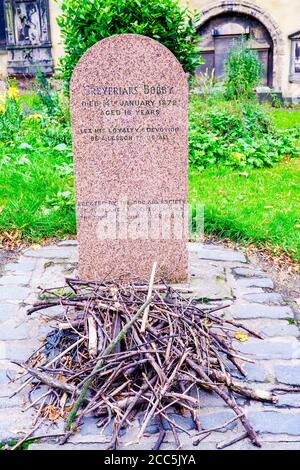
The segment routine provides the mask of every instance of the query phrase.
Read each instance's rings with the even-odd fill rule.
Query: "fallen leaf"
[[[266,206],[263,208],[268,209],[272,209],[275,207],[273,206]]]
[[[64,393],[61,398],[60,401],[60,406],[62,414],[64,412],[64,408],[67,400],[67,393]]]
[[[31,249],[34,250],[36,250],[40,248],[40,245],[38,244],[33,244],[32,246],[31,244]]]
[[[293,227],[296,229],[300,229],[300,224],[297,224]]]
[[[60,374],[58,374],[56,378],[56,380],[61,381],[59,382],[65,383],[66,380],[64,376]]]
[[[249,338],[248,339],[248,335],[242,332],[236,332],[234,336],[234,338],[241,342],[247,342]]]
[[[52,404],[50,404],[43,409],[43,415],[49,419],[50,421],[54,421],[58,420],[61,416],[61,411],[59,408],[55,408]]]

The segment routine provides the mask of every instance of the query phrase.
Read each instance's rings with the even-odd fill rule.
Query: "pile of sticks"
[[[243,331],[250,336],[260,337],[245,326],[219,315],[223,307],[201,309],[184,289],[175,289],[162,280],[160,284],[154,284],[154,266],[150,282],[85,282],[67,278],[67,286],[62,290],[48,290],[43,292],[47,299],[35,304],[28,314],[55,307],[61,307],[56,326],[46,339],[44,345],[22,365],[28,375],[25,384],[31,384],[31,392],[44,385],[47,390],[30,405],[37,409],[37,418],[64,417],[66,424],[65,433],[60,442],[65,443],[73,433],[79,429],[83,416],[92,415],[99,419],[98,424],[101,429],[113,422],[110,449],[117,449],[121,431],[129,427],[138,413],[142,413],[143,421],[136,437],[137,443],[154,421],[160,430],[154,449],[159,449],[164,440],[166,426],[173,432],[176,444],[180,449],[178,431],[185,432],[170,416],[171,412],[187,413],[194,421],[196,431],[192,441],[195,446],[215,429],[201,430],[201,399],[191,390],[202,389],[216,393],[236,415],[230,422],[239,420],[244,428],[244,437],[248,437],[254,445],[261,446],[257,436],[236,400],[236,395],[242,395],[254,400],[276,403],[276,397],[270,393],[249,388],[243,381],[234,380],[230,372],[234,369],[245,375],[242,363],[250,359],[240,356],[233,346],[233,338],[237,331]]]

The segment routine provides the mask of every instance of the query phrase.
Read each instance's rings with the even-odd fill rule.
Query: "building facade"
[[[263,65],[263,85],[281,93],[285,99],[300,101],[300,0],[180,0],[184,4],[201,12],[201,21],[198,29],[202,54],[205,61],[199,71],[207,70],[218,77],[222,76],[225,59],[233,41],[245,36],[249,38],[251,47],[257,51]],[[60,12],[59,0],[0,0],[0,74],[22,77],[34,74],[38,69],[50,75],[54,70],[59,58],[64,52],[56,19]]]

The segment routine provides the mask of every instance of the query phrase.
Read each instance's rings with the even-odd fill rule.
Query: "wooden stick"
[[[34,369],[28,368],[25,366],[23,366],[32,376],[50,387],[55,389],[59,389],[65,392],[73,394],[76,393],[76,387],[72,385],[67,384],[55,379],[49,375]]]
[[[88,336],[89,340],[88,349],[90,358],[96,358],[98,353],[98,347],[97,330],[96,323],[95,319],[91,316],[88,316],[87,320],[88,324]]]
[[[248,433],[244,433],[242,434],[229,440],[220,442],[221,443],[217,443],[216,448],[220,450],[224,449],[248,437]]]
[[[105,357],[110,354],[114,349],[117,344],[125,337],[128,331],[134,324],[145,310],[150,303],[150,300],[146,300],[146,301],[134,316],[123,328],[117,336],[109,345],[104,352],[101,359],[97,363],[93,370],[95,372],[102,368],[105,361]],[[87,392],[93,381],[93,378],[88,379],[90,380],[85,381],[78,398],[75,403],[67,418],[66,426],[66,430],[71,430],[75,418],[79,410],[85,401]]]
[[[154,283],[157,266],[157,262],[154,262],[150,279],[150,281],[148,290],[147,301],[149,301],[149,305],[145,309],[142,321],[142,325],[140,331],[143,335],[145,332],[149,314],[150,302],[152,296],[153,286]]]

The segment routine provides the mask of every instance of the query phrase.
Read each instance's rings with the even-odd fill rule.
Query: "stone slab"
[[[33,271],[35,267],[35,263],[25,262],[20,262],[18,263],[10,263],[5,266],[6,271],[9,272],[16,272],[25,273]]]
[[[235,303],[231,308],[231,312],[234,318],[239,319],[254,319],[259,318],[282,319],[287,319],[295,317],[291,308],[287,306],[270,306],[253,303],[245,304],[241,304]]]
[[[201,260],[202,259],[227,262],[232,262],[236,261],[237,262],[245,263],[247,262],[245,257],[240,251],[234,250],[207,249],[205,245],[204,246],[204,247],[199,249],[198,254]]]
[[[197,268],[192,266],[190,269],[190,280],[189,285],[193,291],[190,297],[195,297],[201,299],[216,300],[227,299],[231,299],[232,295],[230,287],[227,281],[226,276],[224,271],[221,267],[210,265],[198,264]]]
[[[238,279],[236,282],[238,287],[247,288],[253,287],[264,288],[268,288],[272,289],[274,288],[274,284],[272,280],[268,278],[245,278],[243,279]]]
[[[10,300],[21,301],[25,301],[31,291],[28,288],[19,286],[0,286],[0,300]]]
[[[28,285],[31,277],[32,272],[23,272],[25,273],[15,274],[16,273],[4,275],[0,279],[0,285],[3,286],[24,286]]]
[[[300,412],[287,413],[283,413],[278,411],[267,411],[251,412],[251,411],[247,414],[250,422],[256,431],[261,433],[280,434],[287,434],[296,436],[300,436]]]
[[[275,372],[278,383],[279,382],[283,384],[290,385],[300,386],[300,365],[277,365],[279,366],[275,366]]]
[[[0,302],[0,315],[1,321],[3,321],[7,318],[11,317],[12,316],[17,316],[20,312],[20,308],[18,304]]]
[[[281,304],[284,302],[283,298],[280,294],[276,293],[272,293],[264,292],[262,293],[252,293],[246,294],[242,297],[249,302],[255,303],[274,304]]]
[[[244,343],[236,343],[236,347],[240,352],[244,354],[253,356],[253,359],[257,360],[268,359],[300,359],[300,344],[298,340],[290,337],[288,341],[277,341],[270,339],[260,340],[251,338],[248,342]]]
[[[172,281],[187,281],[187,176],[188,154],[188,89],[187,78],[180,64],[172,53],[159,43],[150,38],[138,35],[125,34],[107,38],[91,47],[78,62],[71,81],[71,106],[79,252],[80,277],[90,279],[115,278],[123,274],[128,278],[149,278],[154,261],[158,262],[158,275],[164,275]],[[169,219],[172,212],[174,216],[175,231]]]
[[[233,269],[234,274],[240,277],[250,278],[253,277],[265,277],[266,275],[266,273],[262,271],[254,269],[248,268],[242,268],[238,267],[240,268],[234,268],[234,271]]]

